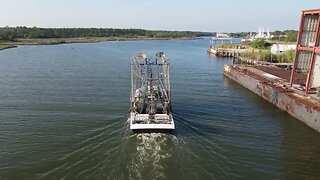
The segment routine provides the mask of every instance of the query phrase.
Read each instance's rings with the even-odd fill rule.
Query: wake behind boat
[[[165,56],[164,52],[158,52],[154,60],[147,58],[146,54],[140,53],[132,60],[131,69],[131,95],[130,122],[130,129],[135,131],[136,130],[174,130],[175,126],[171,111],[171,101],[170,103],[171,95],[170,87],[169,70],[169,60]]]

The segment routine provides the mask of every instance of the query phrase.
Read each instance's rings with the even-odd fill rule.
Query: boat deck
[[[144,114],[130,113],[130,129],[135,130],[141,129],[139,130],[146,129],[167,129],[171,130],[175,129],[175,125],[171,115],[163,114],[156,114],[154,115],[154,119],[150,119],[149,116],[149,114]]]

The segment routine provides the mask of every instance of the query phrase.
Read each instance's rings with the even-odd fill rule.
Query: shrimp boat
[[[129,119],[130,123],[130,129],[134,131],[152,130],[174,130],[175,126],[171,111],[171,102],[170,104],[171,96],[170,86],[169,71],[169,61],[163,52],[158,52],[155,59],[149,59],[145,54],[141,53],[134,57],[131,64],[131,97],[130,95],[131,102],[130,115]]]

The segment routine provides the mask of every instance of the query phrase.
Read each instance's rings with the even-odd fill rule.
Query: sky
[[[301,11],[308,9],[320,9],[320,0],[235,0],[131,0],[0,0],[0,27],[8,26],[47,27],[86,27],[109,28],[137,28],[155,30],[180,30],[214,32],[225,32],[258,31],[259,27],[269,28],[272,31],[277,30],[298,29],[300,19]]]

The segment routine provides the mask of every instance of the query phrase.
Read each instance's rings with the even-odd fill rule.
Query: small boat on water
[[[130,129],[134,131],[142,131],[146,130],[150,131],[165,130],[174,130],[175,126],[171,110],[171,95],[169,73],[169,61],[163,52],[158,52],[155,59],[149,59],[145,54],[141,53],[134,57],[131,64],[131,104],[129,122],[130,120]]]

